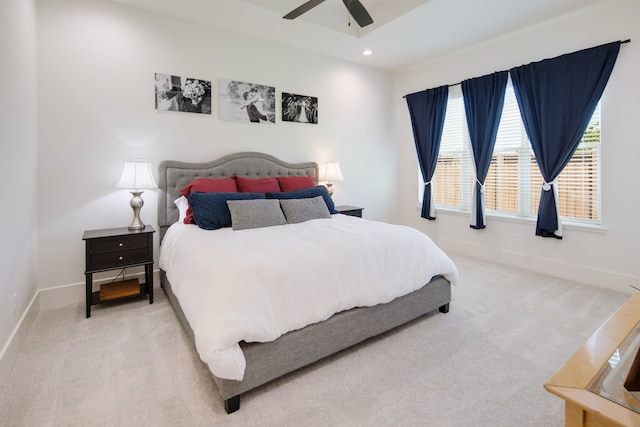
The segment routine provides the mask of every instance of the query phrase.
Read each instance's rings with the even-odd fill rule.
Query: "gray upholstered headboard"
[[[279,176],[313,176],[318,183],[318,166],[316,162],[296,163],[288,163],[270,155],[256,152],[241,152],[228,155],[213,161],[202,163],[192,163],[168,160],[160,163],[159,171],[158,223],[161,241],[168,227],[177,221],[179,216],[178,210],[173,201],[180,197],[180,190],[187,184],[197,178],[220,178],[236,176],[259,178]]]

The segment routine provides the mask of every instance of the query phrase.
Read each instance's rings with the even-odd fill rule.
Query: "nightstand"
[[[153,234],[155,230],[147,224],[144,229],[131,231],[127,227],[85,231],[82,238],[85,242],[86,250],[85,266],[86,292],[86,317],[89,318],[91,314],[91,305],[140,297],[148,295],[150,304],[153,304]],[[145,283],[139,284],[137,279],[120,281],[101,285],[100,291],[93,292],[93,274],[99,272],[137,266],[145,266]]]
[[[341,214],[358,217],[362,218],[362,212],[364,208],[346,205],[341,205],[339,206],[335,206],[335,209]]]

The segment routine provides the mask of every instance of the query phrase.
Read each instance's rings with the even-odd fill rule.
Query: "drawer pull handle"
[[[121,241],[118,245],[119,247],[123,247],[124,245]]]
[[[123,256],[119,256],[118,260],[122,261],[124,258]]]

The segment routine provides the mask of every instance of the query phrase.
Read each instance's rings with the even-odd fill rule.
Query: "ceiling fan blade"
[[[360,27],[364,27],[373,23],[373,19],[365,8],[359,0],[343,0],[343,2],[347,8],[350,13],[356,21]]]
[[[324,2],[326,0],[310,0],[305,3],[290,12],[282,17],[285,19],[294,19],[310,10],[315,7]]]

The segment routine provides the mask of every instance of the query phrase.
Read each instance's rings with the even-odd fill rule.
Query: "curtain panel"
[[[421,217],[431,220],[436,220],[433,186],[431,182],[436,168],[448,99],[448,85],[411,94],[406,96],[406,100],[410,115],[419,164],[424,182],[424,187]]]
[[[486,76],[465,80],[461,84],[465,109],[471,144],[472,157],[474,161],[475,182],[471,207],[471,218],[470,227],[476,229],[485,229],[485,213],[484,184],[490,166],[503,108],[508,75],[508,71],[500,71]]]
[[[572,157],[586,129],[613,69],[619,50],[621,41],[611,43],[514,68],[510,72],[522,119],[541,173],[544,180],[539,204],[536,228],[536,236],[562,238],[562,227],[559,212],[557,177]]]

